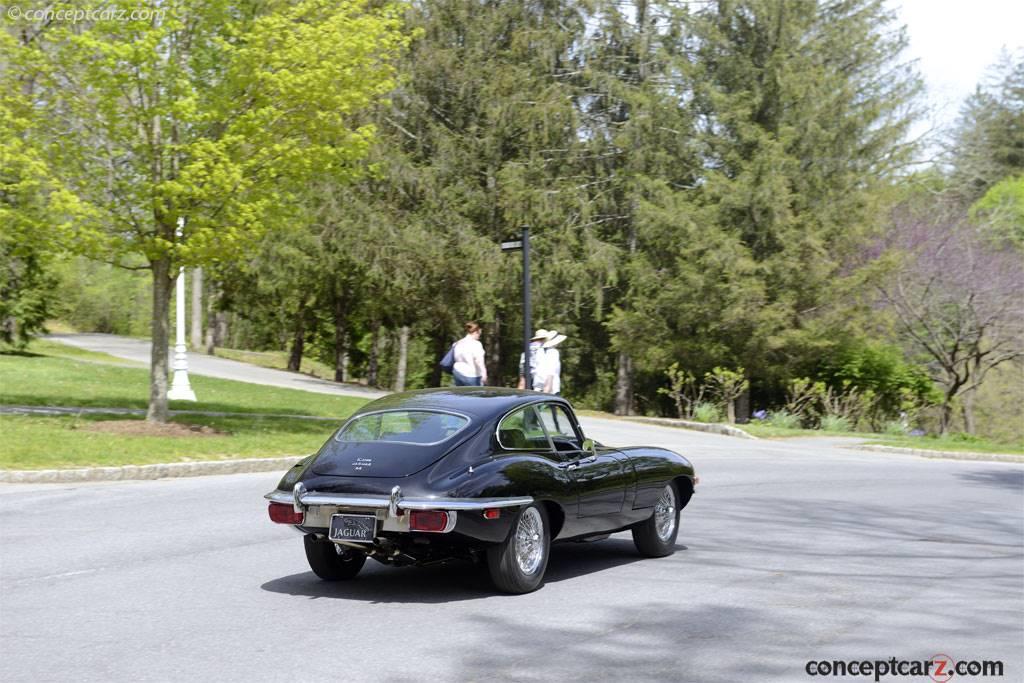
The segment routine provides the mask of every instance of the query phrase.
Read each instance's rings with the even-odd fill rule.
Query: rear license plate
[[[366,543],[372,543],[376,534],[376,517],[371,515],[362,515],[332,514],[328,537],[332,541],[342,541]]]

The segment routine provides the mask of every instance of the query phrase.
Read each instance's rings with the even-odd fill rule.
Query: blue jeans
[[[482,377],[478,376],[466,376],[453,370],[454,386],[482,386]]]

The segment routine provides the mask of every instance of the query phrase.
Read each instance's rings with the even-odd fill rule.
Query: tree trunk
[[[205,352],[209,355],[213,355],[216,347],[215,339],[216,333],[216,324],[217,324],[215,307],[216,303],[219,298],[219,292],[211,285],[207,298],[207,308],[205,346]]]
[[[333,307],[335,364],[334,380],[338,382],[348,382],[347,326],[346,306],[342,297],[336,295]]]
[[[202,301],[203,279],[203,272],[202,268],[194,268],[192,282],[191,317],[191,324],[190,345],[192,350],[196,351],[202,348],[203,342],[203,310]]]
[[[486,363],[489,382],[492,386],[500,384],[501,378],[500,370],[501,364],[500,319],[497,315],[495,320],[487,337]]]
[[[727,412],[727,420],[728,424],[732,425],[736,423],[736,400],[732,399],[726,400]]]
[[[408,345],[410,333],[410,329],[408,325],[404,325],[399,328],[399,343],[396,376],[394,387],[394,392],[401,392],[405,390],[407,369]]]
[[[229,330],[228,315],[226,311],[218,311],[216,317],[215,342],[218,347],[226,345]]]
[[[169,416],[167,393],[168,389],[169,331],[169,306],[173,281],[171,274],[170,258],[165,256],[151,263],[153,286],[153,302],[151,320],[151,345],[150,396],[146,420],[153,422],[167,422]]]
[[[940,425],[940,436],[946,436],[949,432],[953,417],[953,396],[947,394],[941,408]]]
[[[430,381],[430,386],[438,387],[442,386],[442,372],[439,363],[448,349],[445,332],[441,330],[436,332],[432,339],[433,359]]]
[[[378,381],[379,359],[379,347],[381,323],[374,320],[371,324],[371,330],[372,334],[369,360],[368,361],[367,382],[369,386],[377,387]]]
[[[289,371],[296,372],[300,371],[305,339],[305,324],[306,312],[304,307],[299,310],[294,321],[293,335],[287,368]]]
[[[974,412],[974,402],[976,389],[972,388],[962,394],[962,413],[964,424],[964,431],[968,434],[973,436],[976,432],[976,426]]]
[[[736,401],[736,421],[740,424],[747,424],[750,420],[750,393],[749,388],[744,391]]]
[[[632,398],[632,364],[631,357],[623,352],[618,353],[618,365],[616,383],[616,389],[614,405],[614,413],[617,415],[629,415],[633,413]]]

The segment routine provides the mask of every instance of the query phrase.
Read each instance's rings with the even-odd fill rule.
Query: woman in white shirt
[[[482,386],[486,384],[487,378],[484,349],[480,341],[481,329],[477,322],[470,321],[465,324],[466,336],[456,343],[454,350],[455,363],[452,372],[455,386]]]
[[[543,345],[545,361],[545,368],[546,374],[543,392],[554,394],[560,394],[561,388],[560,375],[561,371],[560,352],[555,347],[566,339],[566,335],[557,333],[553,331],[551,338],[546,341]]]
[[[541,328],[536,331],[529,344],[530,364],[532,390],[541,392],[545,391],[546,381],[548,373],[545,360],[544,343],[555,336],[556,332]],[[521,390],[526,388],[524,373],[524,355],[520,353],[519,366],[519,378],[517,388]]]

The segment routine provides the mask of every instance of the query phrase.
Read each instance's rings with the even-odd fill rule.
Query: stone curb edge
[[[256,458],[232,460],[191,462],[112,467],[99,467],[53,470],[0,470],[0,483],[55,483],[162,479],[173,478],[287,470],[304,456],[289,456],[274,458]]]
[[[846,448],[896,454],[906,454],[933,459],[945,459],[975,461],[988,461],[1024,464],[1024,455],[1020,455],[1005,453],[989,453],[961,451],[938,451],[891,446],[864,444],[866,445],[846,446]]]
[[[630,417],[623,418],[631,421],[654,424],[705,432],[754,440],[760,439],[734,426],[716,423],[704,423],[668,418]]]

